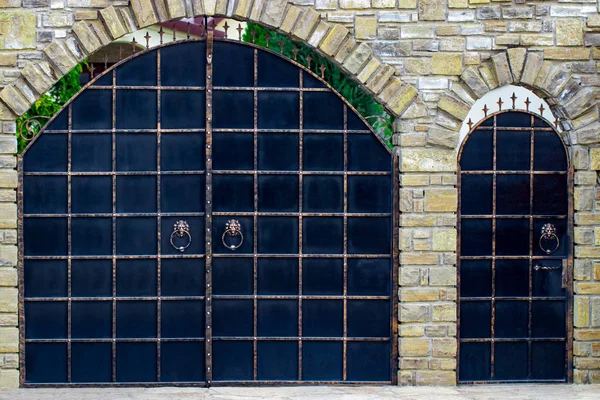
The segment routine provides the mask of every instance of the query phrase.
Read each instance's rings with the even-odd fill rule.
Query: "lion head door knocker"
[[[553,253],[559,248],[560,244],[559,238],[556,233],[556,228],[552,223],[547,223],[542,226],[541,231],[541,235],[539,241],[539,245],[542,250],[548,255]]]
[[[174,225],[173,231],[170,236],[170,242],[172,246],[180,252],[184,252],[190,245],[192,241],[191,235],[189,231],[189,226],[187,222],[183,220],[178,220]],[[187,244],[178,246],[174,243],[174,240],[180,241],[181,240],[185,240]]]
[[[224,246],[232,251],[236,250],[242,245],[244,238],[239,221],[232,219],[227,222],[225,226],[225,230],[222,236],[222,242]],[[227,241],[228,238],[235,238],[239,235],[239,242],[236,244],[228,244]]]

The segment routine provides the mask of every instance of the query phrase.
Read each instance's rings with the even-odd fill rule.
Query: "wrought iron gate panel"
[[[94,80],[53,119],[19,159],[19,203],[22,384],[26,386],[53,385],[192,385],[321,382],[335,383],[394,382],[397,368],[396,319],[397,220],[398,162],[352,108],[315,75],[297,64],[256,46],[211,38],[203,41],[189,40],[159,47],[130,57]]]
[[[492,115],[472,129],[459,154],[459,233],[460,237],[459,254],[459,382],[568,381],[570,372],[571,333],[570,292],[572,210],[570,189],[572,176],[565,147],[557,132],[544,119],[525,112],[509,110]]]

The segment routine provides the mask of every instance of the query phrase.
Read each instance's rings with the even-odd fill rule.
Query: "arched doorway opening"
[[[471,129],[459,152],[458,164],[459,182],[459,351],[458,382],[517,382],[521,381],[564,382],[570,379],[572,316],[571,310],[572,230],[572,174],[566,147],[550,122],[527,111],[506,110],[489,115]]]

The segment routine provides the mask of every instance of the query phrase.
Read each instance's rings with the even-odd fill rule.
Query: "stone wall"
[[[400,384],[456,384],[456,211],[457,207],[456,168],[458,132],[474,101],[496,87],[511,84],[527,86],[547,101],[561,123],[575,170],[575,251],[574,280],[575,304],[574,382],[600,382],[600,194],[596,194],[597,172],[600,168],[600,126],[597,102],[599,81],[597,61],[600,56],[600,18],[597,1],[582,1],[399,0],[143,0],[121,1],[99,0],[0,0],[0,191],[0,354],[0,386],[18,385],[17,356],[16,221],[15,118],[79,60],[117,38],[136,29],[175,18],[204,14],[232,15],[274,27],[314,47],[339,63],[348,74],[361,81],[367,90],[397,116],[394,139],[402,158],[401,192],[400,349]]]

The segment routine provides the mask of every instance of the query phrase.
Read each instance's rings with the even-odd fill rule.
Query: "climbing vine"
[[[323,79],[347,100],[358,112],[361,116],[365,117],[377,134],[381,136],[389,147],[392,148],[393,118],[368,94],[363,91],[358,83],[348,77],[333,63],[304,44],[295,42],[285,35],[264,28],[257,24],[249,23],[241,39],[246,42],[253,42],[260,46],[267,47],[267,34],[269,38],[268,48],[289,58],[305,66],[309,65],[310,70],[321,76],[320,66],[324,65]],[[310,65],[307,61],[309,55],[311,60]]]

